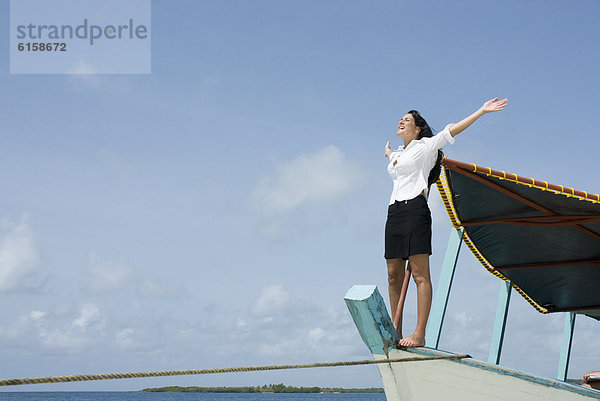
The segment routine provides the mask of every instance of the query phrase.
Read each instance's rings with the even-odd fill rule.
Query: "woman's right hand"
[[[390,154],[393,153],[392,149],[390,147],[390,141],[388,141],[385,147],[384,155],[385,157],[389,157]]]
[[[508,99],[506,98],[502,100],[499,101],[497,97],[496,98],[489,100],[482,105],[480,109],[482,113],[486,113],[499,111],[503,109],[506,105],[508,101]]]

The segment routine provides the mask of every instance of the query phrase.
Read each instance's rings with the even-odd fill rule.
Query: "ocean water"
[[[386,401],[384,393],[341,393],[337,394],[323,393],[271,393],[267,394],[257,393],[151,393],[129,392],[0,392],[0,401],[117,401],[189,401],[193,400],[204,401]]]

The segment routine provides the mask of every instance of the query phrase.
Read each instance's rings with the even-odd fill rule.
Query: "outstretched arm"
[[[460,133],[476,121],[480,117],[486,113],[500,111],[507,105],[508,99],[504,99],[499,101],[497,97],[484,103],[477,111],[472,114],[449,128],[450,134],[454,137]]]

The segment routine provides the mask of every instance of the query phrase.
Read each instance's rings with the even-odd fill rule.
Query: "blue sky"
[[[352,284],[377,284],[384,295],[387,289],[382,230],[391,187],[383,151],[386,140],[399,147],[395,124],[408,109],[418,109],[437,130],[468,115],[490,97],[509,97],[507,109],[484,117],[444,150],[449,157],[600,194],[597,123],[600,101],[599,4],[595,1],[325,1],[152,1],[152,73],[148,75],[9,75],[9,0],[1,0],[1,23],[6,39],[0,46],[0,84],[3,90],[0,144],[0,302],[5,306],[0,320],[1,378],[123,371],[142,371],[360,359],[369,357],[344,307],[343,296]],[[462,254],[440,347],[486,360],[500,282],[480,266],[465,247]],[[165,385],[261,385],[267,383],[327,386],[380,386],[377,368],[366,367],[66,384],[26,386],[16,390],[126,390]],[[516,294],[510,311],[502,364],[553,377],[556,373],[564,316],[541,316]],[[577,323],[570,376],[579,377],[600,364],[600,352],[587,346],[595,341],[598,323],[580,316]],[[434,218],[433,282],[435,286],[451,226],[436,193],[429,199]],[[415,292],[413,286],[406,307],[406,327],[415,325]]]

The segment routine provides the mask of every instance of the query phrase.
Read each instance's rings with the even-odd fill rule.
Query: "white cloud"
[[[40,330],[39,335],[41,341],[41,345],[45,348],[54,349],[58,349],[69,352],[73,352],[85,345],[86,341],[84,337],[68,330],[53,329],[49,331],[45,330]]]
[[[464,328],[474,319],[470,315],[463,311],[463,312],[456,313],[453,317],[454,321],[462,328]]]
[[[128,283],[132,276],[133,271],[131,267],[121,262],[99,262],[93,255],[89,273],[91,274],[89,286],[92,291],[100,293],[118,290]]]
[[[72,326],[81,330],[85,330],[90,326],[97,323],[100,323],[102,319],[101,317],[99,308],[93,304],[85,304],[81,309],[79,318],[73,319]]]
[[[0,346],[12,350],[7,357],[21,358],[24,352],[30,353],[38,358],[62,363],[66,360],[89,368],[86,361],[95,360],[108,366],[110,362],[120,367],[123,360],[130,361],[132,370],[149,369],[138,367],[137,362],[151,358],[153,364],[167,363],[171,366],[214,366],[216,360],[228,360],[234,365],[268,364],[347,359],[365,359],[369,353],[353,326],[343,304],[334,308],[316,304],[289,291],[279,284],[264,286],[250,305],[259,315],[248,314],[246,309],[228,310],[219,305],[209,308],[199,308],[192,314],[179,314],[138,305],[114,309],[90,302],[65,312],[52,307],[31,309],[8,324],[0,325]],[[58,371],[65,370],[63,366],[49,370]]]
[[[157,299],[155,298],[168,299],[177,298],[187,294],[185,286],[182,284],[165,278],[157,277],[151,279],[145,278],[131,266],[126,263],[119,261],[99,261],[95,255],[92,255],[89,270],[89,281],[86,287],[93,292],[101,294],[110,292],[114,293],[126,290],[130,292],[134,287],[136,296],[142,298]]]
[[[243,327],[235,326],[236,322],[226,319],[217,325],[226,325],[216,328],[222,341],[226,343],[233,341],[241,345],[241,349],[233,350],[229,347],[217,350],[223,357],[235,352],[243,351],[244,357],[274,363],[278,361],[302,360],[345,359],[356,357],[363,358],[368,354],[368,350],[363,344],[343,303],[335,307],[323,306],[290,292],[280,284],[272,284],[263,288],[258,297],[250,306],[250,312],[246,317]]]
[[[78,60],[75,65],[69,72],[70,74],[79,75],[92,75],[97,74],[97,70],[90,64],[86,62],[83,60]]]
[[[35,311],[35,310],[31,312],[29,316],[34,321],[39,321],[48,313],[40,311]]]
[[[24,286],[31,286],[31,282],[26,281],[36,269],[38,264],[38,255],[34,243],[33,235],[29,226],[23,222],[17,225],[10,227],[8,231],[0,240],[0,292],[14,289]]]
[[[98,307],[90,302],[81,306],[74,317],[65,316],[61,313],[57,313],[35,310],[19,316],[14,323],[10,324],[4,321],[2,329],[0,326],[0,337],[2,348],[6,349],[17,346],[35,353],[43,354],[47,351],[52,354],[57,351],[75,354],[88,344],[100,342],[105,328],[104,319]]]
[[[130,349],[134,348],[137,344],[133,337],[136,331],[132,328],[126,328],[116,333],[115,338],[116,343],[119,348],[126,349]]]
[[[5,323],[0,326],[0,338],[8,340],[13,341],[23,340],[32,330],[31,324],[34,319],[33,316],[23,315],[18,318],[14,324],[7,324]],[[6,349],[6,343],[3,343],[3,348]]]
[[[93,304],[89,303],[83,305],[79,311],[79,316],[73,319],[70,324],[60,323],[56,316],[48,317],[42,326],[40,319],[40,313],[31,313],[31,318],[37,321],[38,334],[42,347],[50,349],[59,349],[70,353],[74,353],[91,342],[97,342],[104,324],[104,320],[98,307]],[[48,328],[49,324],[59,327]],[[46,314],[41,316],[47,316]]]
[[[311,342],[318,343],[325,335],[325,334],[324,330],[319,327],[312,329],[308,332],[308,337]]]
[[[121,94],[128,92],[129,88],[129,79],[125,77],[112,75],[98,74],[98,68],[82,60],[78,60],[68,72],[68,75],[71,88],[77,91],[87,91],[91,90],[95,92],[102,92],[106,93]]]
[[[165,279],[156,279],[152,280],[146,279],[139,284],[136,289],[136,294],[141,297],[153,299],[160,298],[165,299],[176,298],[186,294],[186,290],[181,284]]]
[[[96,70],[93,66],[83,60],[79,60],[69,72],[71,78],[71,82],[74,88],[80,89],[83,87],[90,88],[97,91],[102,89],[102,81],[101,77],[97,75]]]
[[[277,216],[291,211],[303,204],[312,201],[332,201],[345,195],[358,186],[363,179],[363,175],[360,169],[345,157],[343,153],[335,146],[328,146],[315,152],[300,155],[294,159],[277,166],[271,175],[262,179],[254,189],[253,198],[259,204],[264,216]]]
[[[267,319],[282,312],[288,305],[290,300],[290,295],[281,284],[275,284],[263,288],[259,297],[250,307],[250,312],[252,316]]]

